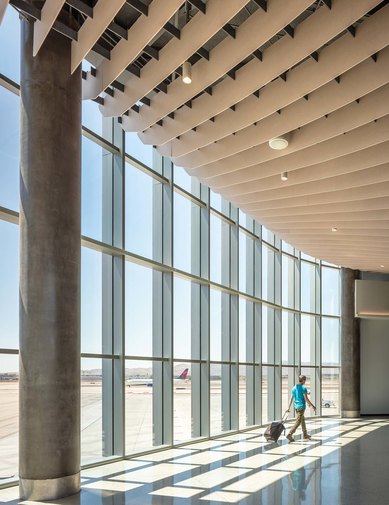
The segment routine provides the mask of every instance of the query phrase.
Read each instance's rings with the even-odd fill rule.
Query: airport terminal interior
[[[84,505],[388,505],[389,443],[389,2],[384,0],[0,0],[0,503]],[[292,389],[302,374],[307,378],[306,439],[299,427],[292,442],[286,438],[296,419],[295,405],[287,412]],[[285,430],[277,441],[264,438],[266,427],[284,419]]]

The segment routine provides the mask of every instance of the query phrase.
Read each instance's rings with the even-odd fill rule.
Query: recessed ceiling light
[[[339,230],[335,227],[332,227],[331,230],[332,232],[336,232]]]
[[[288,140],[284,137],[277,137],[269,140],[269,147],[275,150],[282,150],[288,147]]]
[[[283,181],[287,181],[288,179],[288,173],[286,172],[282,172],[281,175],[281,180]]]
[[[191,63],[187,61],[183,63],[183,70],[182,81],[186,84],[191,84],[192,80],[191,75]]]
[[[384,268],[384,265],[380,265],[381,268]]]

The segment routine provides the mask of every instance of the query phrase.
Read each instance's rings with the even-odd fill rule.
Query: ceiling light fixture
[[[384,268],[384,265],[380,265],[381,268]]]
[[[183,64],[183,68],[182,81],[186,84],[191,84],[192,80],[191,69],[191,64],[189,61],[185,61]]]
[[[283,181],[287,181],[288,179],[288,172],[282,172],[281,175],[281,180]]]
[[[269,147],[275,150],[282,150],[288,147],[288,141],[286,137],[280,137],[273,138],[269,140]]]
[[[332,232],[336,232],[339,230],[335,227],[332,227],[331,230]]]

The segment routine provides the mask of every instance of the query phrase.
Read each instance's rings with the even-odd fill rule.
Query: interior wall
[[[389,319],[361,319],[360,333],[361,337],[361,414],[369,415],[389,415]],[[361,279],[389,281],[389,276],[369,273],[361,273]]]

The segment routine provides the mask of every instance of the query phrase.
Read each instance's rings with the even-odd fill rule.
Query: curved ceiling
[[[21,0],[9,0],[10,4],[36,19],[35,53],[51,29],[56,29],[72,39],[72,72],[85,57],[94,65],[89,72],[83,72],[83,98],[97,101],[104,116],[121,116],[123,130],[137,132],[144,143],[156,146],[159,152],[172,158],[175,164],[184,168],[291,244],[311,255],[336,264],[356,269],[389,272],[389,29],[389,6],[387,1],[367,0],[248,0],[189,0],[109,0],[46,0],[40,10]],[[272,150],[268,144],[270,138],[285,135],[289,146],[281,151]],[[76,31],[62,21],[61,10],[77,16],[79,27]],[[192,64],[192,84],[182,82],[182,65],[186,60]],[[287,181],[280,180],[282,172],[287,172]]]

